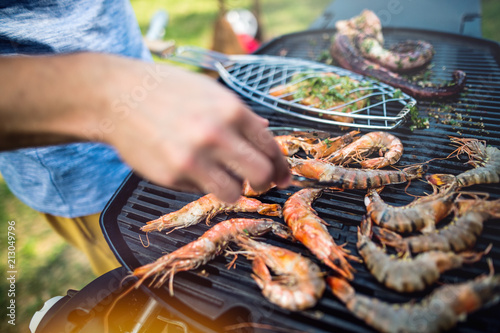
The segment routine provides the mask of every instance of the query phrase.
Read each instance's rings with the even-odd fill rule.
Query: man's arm
[[[161,185],[186,190],[195,190],[214,193],[223,200],[235,202],[241,190],[241,179],[247,179],[256,190],[266,187],[271,181],[283,186],[288,184],[289,173],[287,165],[267,128],[267,121],[253,113],[231,92],[209,78],[174,66],[145,63],[141,61],[103,54],[81,53],[77,54],[42,57],[0,57],[0,74],[5,79],[0,82],[0,149],[81,141],[100,141],[114,146],[125,161],[146,178]]]
[[[68,56],[64,57],[0,57],[0,73],[4,79],[0,83],[0,150],[6,150],[16,148],[64,143],[85,140],[80,133],[75,132],[75,127],[70,125],[77,123],[81,124],[84,119],[90,120],[90,114],[85,115],[85,111],[81,107],[77,107],[85,97],[77,91],[83,82],[78,83],[72,78],[79,70],[77,65],[71,70],[71,63],[75,63],[75,56]]]

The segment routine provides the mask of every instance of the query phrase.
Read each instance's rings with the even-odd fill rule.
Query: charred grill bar
[[[436,51],[432,64],[432,81],[438,83],[450,80],[453,70],[464,70],[467,74],[466,90],[457,99],[444,102],[418,101],[420,116],[429,117],[430,128],[409,130],[409,123],[389,132],[400,138],[404,145],[405,151],[398,165],[406,166],[448,156],[454,149],[450,144],[449,136],[477,138],[500,148],[500,46],[494,42],[457,35],[410,29],[385,29],[383,33],[388,43],[412,39],[422,39],[432,43]],[[228,270],[225,265],[232,259],[221,256],[197,270],[176,274],[174,281],[175,297],[168,296],[168,286],[159,289],[143,288],[166,309],[175,310],[193,331],[224,331],[224,327],[249,322],[287,329],[311,332],[374,332],[371,328],[354,317],[328,288],[315,308],[293,313],[273,305],[266,300],[251,277],[251,263],[241,256],[236,260],[236,269]],[[155,232],[149,234],[150,247],[145,248],[138,237],[146,238],[139,228],[146,222],[166,213],[172,212],[201,196],[178,192],[156,186],[132,174],[117,192],[102,215],[101,222],[109,242],[123,265],[130,270],[147,263],[194,240],[210,227],[201,224],[167,234]],[[348,191],[323,194],[313,206],[321,217],[330,223],[329,231],[338,244],[347,243],[347,248],[356,255],[356,229],[366,211],[363,201],[365,191]],[[257,53],[324,61],[334,30],[316,30],[282,36],[263,46]],[[405,295],[388,290],[376,281],[362,264],[352,263],[356,271],[353,286],[357,292],[389,302],[403,302],[424,297],[429,291]],[[472,314],[452,332],[499,332],[500,328],[498,313],[500,306],[496,305]],[[309,127],[330,131],[335,134],[341,134],[339,129],[286,116],[247,100],[252,109],[269,119],[272,126]],[[500,272],[500,224],[498,219],[486,221],[483,232],[474,249],[483,251],[491,242],[494,246],[487,256],[492,259],[496,271]],[[480,262],[444,273],[439,281],[445,283],[461,282],[488,272],[488,266],[484,257]],[[472,168],[466,164],[466,155],[460,159],[436,160],[429,162],[427,174],[438,173],[459,173]],[[411,202],[413,198],[405,193],[406,184],[385,187],[381,195],[388,204],[401,205]],[[296,187],[285,190],[273,190],[259,199],[264,202],[283,204]],[[266,242],[300,252],[311,258],[310,253],[302,245],[266,235]],[[406,191],[411,194],[422,195],[431,191],[430,185],[414,180]],[[488,192],[491,199],[499,199],[498,184],[471,187],[464,190]],[[252,214],[241,213],[218,216],[213,220],[213,224],[228,218],[257,216]],[[234,331],[247,332],[269,330],[242,328]],[[327,272],[332,271],[323,265],[322,269]]]

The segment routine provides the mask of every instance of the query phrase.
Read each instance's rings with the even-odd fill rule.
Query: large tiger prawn
[[[387,132],[369,132],[350,144],[326,157],[325,160],[326,160],[334,164],[348,164],[354,161],[359,161],[359,162],[363,168],[374,169],[382,168],[397,163],[403,154],[403,145],[399,138]],[[367,159],[364,158],[377,150],[380,157]]]
[[[359,134],[359,131],[352,131],[341,136],[333,137],[324,137],[326,133],[320,132],[304,132],[298,131],[287,135],[274,136],[274,138],[281,149],[282,153],[286,156],[291,156],[297,153],[301,149],[306,153],[311,155],[315,158],[321,158],[329,155],[358,139],[356,135]]]
[[[318,300],[322,295],[325,288],[325,283],[323,275],[318,265],[298,253],[279,247],[253,240],[247,237],[237,236],[236,243],[243,248],[242,253],[253,261],[252,267],[254,273],[253,278],[261,289],[264,296],[271,302],[289,310],[296,311],[305,309],[314,306]],[[278,276],[272,277],[268,267]]]
[[[175,229],[184,228],[201,222],[205,220],[207,224],[216,215],[225,212],[256,212],[262,215],[282,217],[282,213],[280,205],[276,204],[267,204],[253,198],[249,198],[242,196],[233,204],[226,203],[216,198],[214,194],[208,194],[186,205],[179,210],[169,213],[149,222],[140,229],[146,232],[171,228]]]
[[[384,202],[376,189],[369,190],[364,200],[367,210],[367,214],[373,222],[381,227],[400,233],[419,231],[423,233],[428,233],[435,230],[435,224],[443,219],[450,214],[454,206],[454,200],[458,194],[455,191],[456,186],[452,185],[444,187],[438,189],[433,185],[434,190],[433,194],[421,197],[407,205],[403,206],[391,206]]]
[[[238,235],[253,236],[258,236],[270,232],[283,238],[291,238],[290,230],[283,224],[267,218],[255,219],[240,218],[234,219],[226,220],[215,225],[194,241],[187,244],[170,253],[159,258],[154,262],[136,268],[130,276],[138,278],[136,282],[114,300],[104,318],[104,332],[109,332],[108,321],[109,315],[119,301],[128,293],[141,285],[149,278],[153,278],[149,285],[159,288],[169,279],[169,292],[173,296],[173,280],[176,273],[183,271],[193,270],[206,263],[221,253],[226,249],[230,242],[235,240]]]
[[[345,168],[341,166],[334,165],[326,161],[314,159],[302,159],[290,157],[287,160],[292,173],[309,178],[315,179],[326,182],[335,183],[334,187],[342,189],[362,189],[377,188],[386,185],[404,183],[410,180],[420,178],[425,173],[424,166],[420,165],[407,167],[401,170],[377,170]]]
[[[393,289],[400,292],[413,292],[423,290],[438,280],[442,272],[459,267],[465,263],[472,263],[478,261],[489,249],[481,253],[471,252],[464,252],[457,254],[450,251],[431,251],[420,254],[413,258],[398,258],[392,255],[387,254],[385,250],[376,245],[371,239],[371,222],[369,218],[364,220],[358,230],[358,240],[357,245],[358,251],[368,269],[377,280],[389,288]]]
[[[500,182],[500,149],[491,146],[487,146],[485,142],[476,139],[460,138],[452,137],[451,142],[460,146],[451,154],[456,152],[457,156],[462,153],[466,153],[470,159],[468,163],[472,165],[474,169],[468,170],[458,175],[444,174],[434,174],[427,177],[428,181],[436,185],[450,184],[457,181],[459,187],[465,187],[478,184],[487,184]]]
[[[500,218],[500,199],[491,201],[475,198],[477,199],[457,199],[458,209],[456,216],[450,224],[431,233],[407,237],[403,237],[391,231],[381,228],[373,229],[378,237],[384,244],[395,247],[398,251],[403,252],[420,253],[433,250],[458,252],[466,250],[474,246],[478,237],[482,233],[484,221],[493,217]]]
[[[221,222],[212,227],[196,240],[166,255],[161,257],[154,262],[137,268],[133,271],[133,276],[140,278],[134,286],[138,286],[151,276],[156,278],[150,283],[156,287],[161,287],[168,278],[169,280],[169,291],[173,295],[173,280],[174,276],[177,272],[191,270],[196,268],[206,263],[224,251],[230,242],[235,240],[236,236],[243,235],[260,236],[270,231],[279,236],[285,238],[292,237],[289,229],[284,225],[273,220],[264,218],[260,219],[254,219],[241,218],[237,219],[232,219]]]
[[[336,244],[326,227],[327,223],[319,217],[311,205],[321,194],[323,190],[319,189],[305,188],[295,193],[285,202],[283,212],[285,221],[292,231],[294,238],[298,240],[303,244],[319,259],[335,271],[348,279],[352,279],[354,270],[347,260],[348,259],[357,260],[357,258],[349,254],[347,250]]]
[[[396,304],[388,303],[356,293],[353,287],[346,281],[340,278],[328,277],[327,281],[333,292],[346,306],[354,315],[379,331],[390,333],[413,332],[418,333],[423,332],[432,333],[445,331],[453,327],[460,321],[465,319],[467,315],[484,307],[496,303],[500,300],[500,275],[489,274],[480,276],[472,280],[457,284],[444,285],[436,289],[419,303],[413,302],[402,304]]]

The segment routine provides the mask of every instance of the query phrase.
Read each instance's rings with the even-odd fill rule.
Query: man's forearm
[[[78,140],[88,140],[104,142],[114,147],[122,159],[140,174],[157,184],[184,190],[210,192],[227,202],[235,202],[241,194],[241,179],[247,179],[253,188],[257,190],[268,187],[272,181],[281,186],[289,181],[287,164],[272,136],[266,129],[268,122],[254,113],[233,93],[210,78],[165,64],[154,64],[128,58],[101,54],[85,53],[70,55],[48,57],[0,58],[0,75],[10,78],[0,83],[0,141],[3,149],[36,144],[52,144]]]
[[[0,150],[5,150],[24,147],[56,144],[86,140],[80,129],[90,123],[95,122],[98,114],[97,106],[100,102],[97,95],[91,96],[93,90],[89,88],[93,81],[98,81],[100,73],[91,73],[89,63],[95,55],[89,54],[75,54],[73,55],[37,57],[0,57],[0,74],[3,79],[0,83]]]

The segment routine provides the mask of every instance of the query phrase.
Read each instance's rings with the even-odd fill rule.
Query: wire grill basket
[[[360,128],[389,130],[397,127],[404,122],[416,102],[412,97],[388,85],[341,68],[301,59],[258,55],[227,55],[205,49],[189,46],[177,48],[163,56],[168,59],[216,71],[227,85],[240,94],[258,103],[282,113],[316,122],[334,125]],[[358,81],[358,85],[349,92],[344,92],[345,96],[357,94],[355,99],[348,99],[339,105],[324,109],[309,105],[304,105],[303,98],[298,98],[292,93],[276,96],[270,94],[273,88],[299,84],[307,79],[324,77],[326,73],[332,73]],[[353,110],[349,113],[341,112],[346,109]],[[296,79],[299,73],[301,78]],[[332,86],[330,90],[336,88]]]

